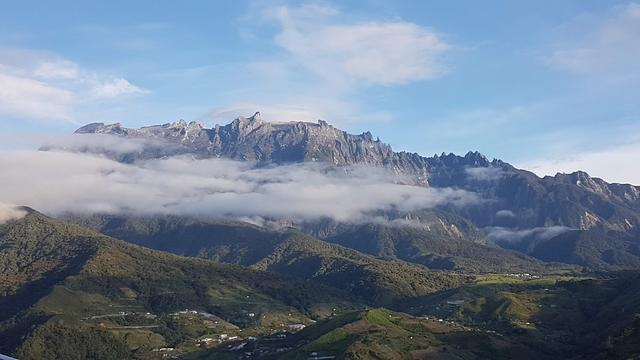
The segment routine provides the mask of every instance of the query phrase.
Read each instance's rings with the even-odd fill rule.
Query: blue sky
[[[543,174],[584,169],[607,180],[640,184],[640,171],[628,164],[640,161],[640,3],[578,0],[546,1],[370,1],[327,2],[261,1],[114,1],[106,2],[64,1],[48,2],[20,1],[3,3],[0,13],[0,131],[4,142],[23,134],[68,133],[86,122],[119,122],[132,127],[183,120],[199,120],[209,126],[260,110],[267,120],[278,121],[323,119],[353,133],[369,130],[397,149],[426,154],[479,150],[491,158],[500,158]]]

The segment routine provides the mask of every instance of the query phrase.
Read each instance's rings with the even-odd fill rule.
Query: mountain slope
[[[468,190],[491,200],[479,206],[451,210],[471,220],[479,227],[494,226],[501,226],[520,229],[549,226],[564,226],[576,229],[587,229],[595,227],[602,227],[620,231],[628,231],[637,229],[640,222],[640,187],[626,184],[609,184],[580,171],[570,174],[561,174],[541,178],[530,172],[516,168],[500,160],[489,161],[478,153],[469,153],[463,158],[451,154],[433,158],[429,179],[431,185],[437,187],[453,187]]]
[[[547,261],[556,261],[560,258],[564,261],[601,270],[622,269],[640,269],[640,240],[628,234],[613,231],[583,230],[577,230],[564,233],[537,245],[531,250],[531,256]]]
[[[295,274],[300,277],[313,279],[322,283],[346,290],[372,304],[390,306],[393,302],[403,298],[411,297],[457,286],[465,281],[464,277],[449,274],[430,272],[421,267],[398,261],[384,261],[372,258],[350,249],[323,242],[302,234],[292,234],[276,247],[272,253],[252,266],[253,268],[287,274]]]
[[[412,222],[396,224],[376,223],[353,224],[328,221],[304,224],[303,229],[326,241],[355,249],[364,253],[391,259],[398,259],[423,265],[432,269],[464,271],[473,273],[492,272],[544,271],[547,266],[531,258],[483,242],[483,233],[475,228],[469,221],[454,215],[435,211],[412,213]]]
[[[184,347],[193,342],[183,342],[194,334],[207,333],[207,318],[213,317],[232,326],[269,330],[270,322],[308,322],[310,317],[322,317],[336,308],[351,307],[340,291],[274,274],[252,270],[239,266],[216,264],[204,260],[185,258],[139,247],[116,240],[75,225],[71,225],[52,219],[31,210],[24,218],[0,225],[0,262],[3,272],[0,302],[0,339],[0,353],[16,352],[21,359],[44,358],[126,358],[145,354],[151,351],[150,345]],[[185,309],[195,309],[203,314],[200,319],[192,320],[190,326],[201,326],[200,333],[180,327],[170,313]],[[136,340],[141,337],[157,339],[151,342]],[[247,313],[265,314],[255,318],[247,317]]]
[[[482,233],[467,221],[456,216],[431,212],[422,212],[413,216],[419,226],[387,225],[382,223],[354,224],[336,222],[328,220],[298,224],[300,230],[328,242],[344,246],[360,252],[389,260],[401,260],[422,265],[434,270],[454,270],[472,272],[486,272],[543,271],[546,266],[536,260],[501,248],[480,243]],[[100,231],[107,235],[141,245],[182,255],[203,257],[223,262],[251,265],[270,255],[286,237],[282,231],[271,231],[242,222],[218,221],[171,216],[142,217],[104,216],[97,215],[92,217],[71,216],[71,220]],[[294,231],[289,227],[284,233]]]
[[[371,304],[388,305],[400,298],[416,296],[456,285],[466,280],[463,276],[429,271],[423,267],[399,261],[388,261],[377,259],[338,245],[324,242],[295,230],[271,231],[244,223],[211,221],[180,217],[142,217],[94,216],[87,218],[75,218],[75,220],[109,235],[152,248],[169,251],[182,255],[202,257],[222,262],[241,264],[263,270],[295,276],[345,290]]]

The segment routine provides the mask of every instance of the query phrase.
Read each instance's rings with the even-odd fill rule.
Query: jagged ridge
[[[281,164],[299,162],[321,162],[339,166],[362,165],[384,167],[404,176],[407,182],[415,185],[458,188],[475,192],[493,201],[482,206],[463,209],[461,214],[480,226],[502,226],[517,228],[558,225],[579,229],[603,227],[621,231],[635,231],[640,223],[640,187],[624,184],[610,184],[581,172],[541,178],[530,172],[518,169],[500,160],[489,160],[478,152],[469,152],[464,156],[444,154],[425,157],[416,153],[394,152],[390,146],[373,137],[369,131],[355,136],[336,128],[321,120],[316,123],[304,122],[275,123],[264,121],[258,112],[249,118],[240,117],[225,126],[216,125],[210,130],[195,122],[188,123],[183,120],[174,123],[133,129],[123,127],[119,124],[108,125],[97,123],[87,125],[77,130],[80,135],[90,133],[115,135],[128,138],[162,140],[172,147],[149,146],[141,152],[122,155],[117,160],[128,162],[143,158],[159,158],[169,155],[188,154],[201,158],[225,158],[257,162],[259,164]],[[514,215],[510,217],[498,216],[500,211]]]

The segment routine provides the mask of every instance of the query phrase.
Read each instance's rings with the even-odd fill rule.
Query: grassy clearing
[[[348,341],[349,335],[346,331],[341,328],[337,328],[321,336],[304,347],[308,351],[332,351],[343,350],[346,346]]]

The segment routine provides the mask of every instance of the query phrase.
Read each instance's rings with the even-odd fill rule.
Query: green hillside
[[[337,223],[329,220],[300,224],[300,230],[321,240],[343,246],[372,256],[415,263],[436,270],[452,270],[466,272],[546,271],[557,267],[544,264],[538,260],[516,252],[485,244],[480,242],[482,234],[469,221],[443,211],[425,211],[415,214],[421,226],[396,226],[381,224],[359,224]],[[94,215],[88,217],[70,216],[71,221],[87,226],[110,236],[148,247],[181,255],[202,257],[223,262],[251,265],[268,256],[293,229],[289,228],[279,231],[269,230],[243,222],[210,220],[171,216],[134,217]]]
[[[456,286],[468,280],[467,276],[429,271],[425,267],[397,260],[382,260],[339,245],[325,242],[290,228],[279,231],[271,231],[245,223],[210,221],[175,217],[124,218],[95,216],[91,218],[77,218],[73,220],[95,228],[109,235],[118,237],[141,245],[182,255],[203,257],[217,261],[251,266],[257,269],[289,275],[310,280],[344,290],[372,305],[388,306],[398,299],[422,295],[435,291]]]
[[[370,257],[353,250],[324,242],[300,233],[292,233],[266,257],[252,266],[257,269],[286,274],[294,274],[299,277],[311,279],[321,283],[345,290],[362,299],[369,304],[390,306],[395,301],[405,298],[418,296],[449,288],[456,287],[470,279],[466,276],[429,271],[420,266],[400,261],[386,261]]]
[[[411,300],[404,304],[405,309],[411,313],[447,319],[469,326],[491,330],[522,344],[554,354],[559,358],[603,358],[625,359],[640,353],[640,344],[637,340],[640,333],[640,274],[632,272],[594,274],[590,277],[551,276],[542,278],[518,277],[503,275],[482,277],[474,284]]]
[[[186,258],[142,248],[109,238],[78,226],[65,224],[33,211],[23,219],[0,226],[0,257],[3,271],[2,284],[0,335],[0,353],[15,353],[22,359],[65,359],[146,357],[159,347],[173,348],[176,353],[193,350],[193,338],[243,331],[258,334],[284,328],[289,323],[306,323],[343,309],[354,308],[339,291],[270,273],[252,270],[239,266],[218,264],[203,260]]]
[[[594,278],[573,278],[569,276],[554,276],[542,278],[527,278],[502,275],[494,275],[481,278],[474,284],[410,300],[406,304],[406,310],[414,314],[399,313],[380,308],[337,315],[318,322],[284,338],[260,338],[244,344],[242,351],[257,359],[308,359],[316,357],[349,359],[636,359],[640,352],[640,276],[636,273],[620,273]],[[238,358],[239,350],[233,348],[220,348],[199,355],[198,359]]]
[[[420,318],[379,308],[358,312],[353,312],[321,321],[283,340],[278,345],[263,345],[259,339],[255,345],[246,349],[260,359],[308,359],[316,357],[324,358],[353,359],[508,359],[516,358],[525,359],[549,358],[543,354],[494,334],[489,334],[452,323],[441,322],[431,319]],[[226,349],[217,349],[200,358],[204,359],[232,358],[234,352]],[[278,349],[289,349],[278,354]]]
[[[209,249],[219,262],[164,253],[117,240],[82,227],[58,221],[31,210],[25,218],[0,225],[0,267],[2,271],[0,305],[0,353],[15,355],[21,359],[157,359],[176,357],[187,359],[304,359],[327,356],[342,359],[560,359],[629,359],[640,354],[640,276],[636,273],[514,273],[463,275],[433,272],[420,266],[395,260],[377,258],[291,230],[279,232],[275,242],[259,247],[250,246],[265,231],[257,227],[230,225],[240,239],[232,260],[252,267],[221,263],[225,243],[220,239]],[[384,304],[401,313],[380,308],[366,310],[372,304]]]

